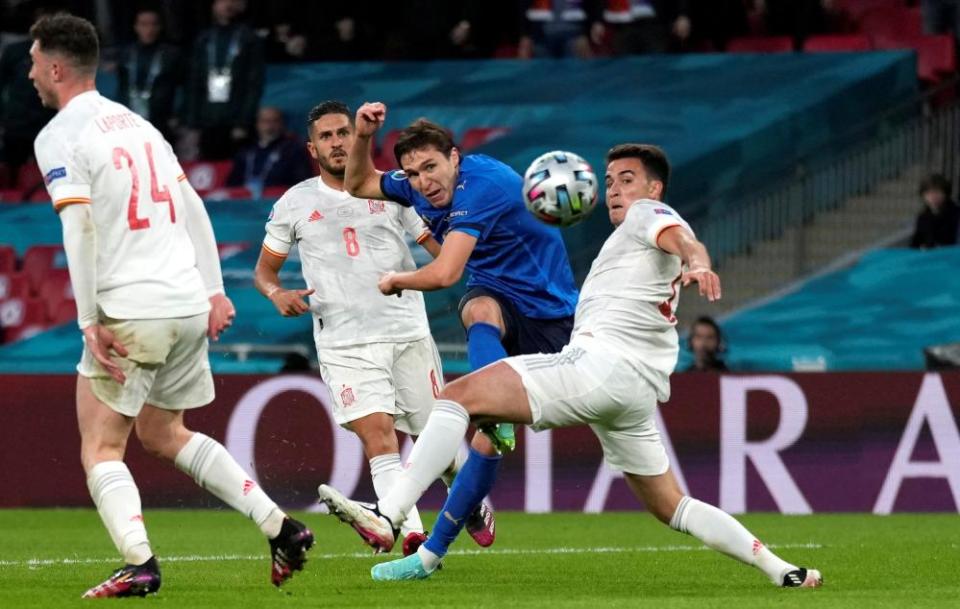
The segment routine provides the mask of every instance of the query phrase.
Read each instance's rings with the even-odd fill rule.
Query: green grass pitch
[[[290,607],[494,607],[502,609],[529,607],[645,607],[649,609],[720,607],[727,609],[779,607],[855,608],[960,607],[960,518],[956,515],[823,515],[800,517],[749,515],[741,520],[786,559],[816,567],[824,573],[825,586],[818,590],[786,590],[773,587],[759,572],[703,548],[692,538],[672,531],[642,513],[524,515],[515,513],[498,513],[498,541],[490,550],[480,550],[465,536],[457,542],[442,571],[426,582],[376,583],[368,578],[371,565],[386,558],[369,555],[352,530],[323,514],[300,515],[313,528],[318,540],[307,567],[279,591],[270,585],[266,543],[252,524],[230,511],[148,511],[146,515],[151,541],[162,564],[163,586],[158,594],[145,599],[82,601],[79,594],[106,577],[120,563],[94,510],[0,510],[0,608],[89,607],[91,603],[177,608]]]

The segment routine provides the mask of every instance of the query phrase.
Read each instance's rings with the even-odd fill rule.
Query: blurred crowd
[[[390,3],[367,0],[308,2],[287,0],[3,0],[0,9],[0,171],[12,176],[31,157],[33,137],[52,114],[41,107],[27,75],[30,63],[27,29],[43,13],[65,10],[92,20],[101,32],[104,70],[116,72],[119,100],[154,123],[174,143],[182,160],[235,160],[228,185],[244,185],[254,192],[269,186],[289,184],[312,172],[299,135],[291,134],[279,110],[260,107],[267,63],[330,61],[451,59],[497,57],[580,57],[724,50],[730,40],[747,36],[780,36],[793,40],[796,49],[811,35],[849,31],[851,25],[846,2],[835,0],[425,0]],[[958,0],[922,0],[929,31],[956,31]]]

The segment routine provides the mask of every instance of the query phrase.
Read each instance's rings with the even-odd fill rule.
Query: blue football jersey
[[[522,178],[509,166],[488,156],[477,154],[463,157],[451,205],[441,208],[433,207],[427,199],[414,190],[402,170],[387,172],[381,178],[381,189],[387,197],[405,206],[413,206],[428,225],[440,243],[450,231],[460,231],[476,237],[477,243],[466,265],[469,274],[468,287],[483,286],[509,298],[524,316],[540,319],[553,319],[574,315],[578,295],[568,257],[559,229],[543,224],[527,211],[522,196]]]

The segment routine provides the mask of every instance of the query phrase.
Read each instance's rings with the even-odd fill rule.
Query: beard
[[[322,157],[318,159],[318,163],[324,171],[338,178],[343,178],[345,174],[345,156],[343,164],[334,164],[338,161],[332,161],[330,157]]]

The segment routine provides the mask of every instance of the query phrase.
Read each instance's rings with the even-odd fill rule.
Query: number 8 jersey
[[[318,176],[306,180],[288,190],[276,203],[270,215],[263,244],[264,254],[285,257],[296,243],[306,284],[316,292],[309,297],[317,348],[376,343],[394,343],[415,341],[430,336],[422,292],[406,290],[399,296],[385,296],[378,290],[378,281],[385,272],[415,271],[416,267],[404,237],[405,232],[420,243],[431,234],[413,209],[384,201],[360,199],[326,185]]]
[[[97,306],[106,316],[116,319],[159,319],[194,316],[210,310],[200,273],[196,267],[195,252],[185,225],[184,203],[179,184],[186,177],[168,143],[151,124],[122,105],[108,100],[95,91],[89,91],[72,98],[44,128],[35,140],[35,154],[48,192],[57,212],[72,204],[89,204],[96,229],[97,262],[96,267]]]

